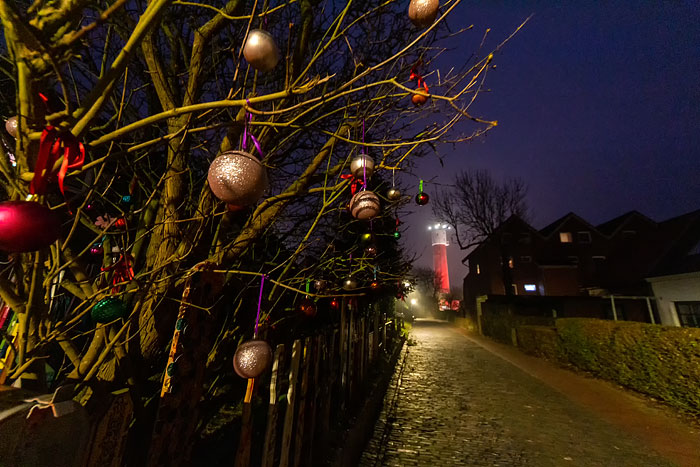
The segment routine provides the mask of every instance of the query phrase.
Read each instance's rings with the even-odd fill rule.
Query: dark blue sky
[[[700,208],[700,1],[581,1],[564,2],[486,1],[463,3],[450,22],[451,27],[473,24],[474,29],[464,35],[463,53],[470,53],[478,44],[486,28],[491,28],[489,45],[493,46],[505,38],[531,13],[535,16],[495,59],[496,69],[490,71],[486,84],[490,91],[481,95],[472,113],[500,122],[485,138],[447,150],[446,166],[442,169],[435,158],[421,161],[418,176],[448,182],[455,171],[461,168],[484,168],[497,178],[520,177],[529,185],[529,202],[535,227],[541,227],[572,210],[595,224],[633,209],[659,220]],[[422,255],[419,264],[432,264],[427,225],[432,216],[429,206],[420,209],[414,205],[415,213],[403,219],[410,228],[405,237],[407,245]],[[453,282],[460,282],[466,271],[459,262],[464,253],[450,246],[450,275]],[[456,51],[448,55],[455,65],[467,58]],[[443,73],[449,69],[449,61],[440,64]]]

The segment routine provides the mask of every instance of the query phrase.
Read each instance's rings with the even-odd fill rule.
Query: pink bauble
[[[215,196],[228,204],[242,207],[254,205],[267,189],[268,183],[266,172],[260,161],[252,155],[243,151],[229,151],[220,155],[212,162],[208,174],[208,181],[210,188]]]
[[[6,130],[12,137],[17,138],[18,134],[18,120],[17,116],[13,116],[13,117],[8,118],[5,123],[5,128]]]
[[[32,201],[8,201],[0,203],[0,250],[17,253],[36,251],[47,247],[57,240],[60,232],[60,222],[58,216],[46,206]]]
[[[246,342],[240,345],[235,352],[233,362],[235,371],[240,377],[251,379],[260,376],[271,364],[273,357],[273,352],[270,346],[266,341],[255,339]]]

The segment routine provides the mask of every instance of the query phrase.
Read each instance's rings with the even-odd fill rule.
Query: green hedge
[[[631,322],[620,322],[581,318],[565,318],[556,320],[556,328],[563,360],[595,375],[660,399],[672,405],[693,413],[700,414],[700,329],[670,327]]]
[[[556,328],[545,326],[524,325],[517,328],[517,335],[518,345],[525,353],[555,361],[564,361],[562,350]]]
[[[485,311],[482,316],[482,330],[485,335],[507,344],[513,344],[512,337],[514,330],[524,325],[541,325],[539,326],[553,325],[554,319],[550,317],[534,316],[525,316],[512,314],[507,311]]]

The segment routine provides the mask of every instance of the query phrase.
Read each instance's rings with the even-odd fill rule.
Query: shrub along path
[[[436,321],[416,321],[411,336],[417,344],[409,348],[403,365],[399,365],[385,400],[385,406],[361,462],[361,466],[451,466],[487,465],[578,466],[637,466],[700,465],[700,435],[690,427],[643,400],[604,382],[585,377],[556,367],[545,361],[524,355],[517,350],[488,340],[466,335],[448,324]]]

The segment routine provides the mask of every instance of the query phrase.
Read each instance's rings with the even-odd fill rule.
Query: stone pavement
[[[652,451],[644,444],[553,389],[485,349],[443,321],[415,321],[411,337],[417,345],[407,347],[404,359],[400,360],[385,399],[385,404],[371,439],[361,459],[360,466],[628,466],[665,466],[673,464]]]

